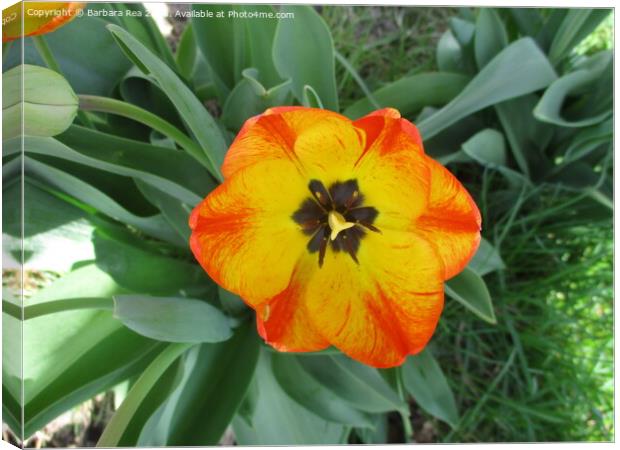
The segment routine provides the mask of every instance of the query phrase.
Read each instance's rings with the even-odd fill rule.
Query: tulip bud
[[[23,118],[24,134],[31,136],[50,137],[61,133],[69,127],[77,114],[78,106],[78,98],[69,84],[62,76],[56,72],[43,67],[31,65],[20,65],[9,70],[2,76],[3,94],[2,104],[3,110],[3,139],[7,139],[21,135],[22,114],[23,110]]]

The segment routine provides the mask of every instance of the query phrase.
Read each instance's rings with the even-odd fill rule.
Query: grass
[[[501,247],[507,268],[503,273],[488,276],[486,281],[494,299],[498,323],[493,327],[466,316],[459,305],[449,302],[435,343],[443,367],[452,383],[462,415],[458,429],[442,435],[444,442],[531,441],[605,441],[613,439],[613,357],[612,239],[611,218],[606,221],[574,223],[575,206],[570,205],[533,226],[515,227]],[[526,202],[524,215],[534,221],[550,207],[566,204],[571,197],[566,193],[552,195],[543,190],[531,201],[538,203],[538,208],[529,209]]]
[[[448,19],[456,13],[456,8],[371,7],[355,6],[323,6],[321,12],[331,31],[336,51],[345,56],[351,65],[355,68],[371,90],[375,90],[406,75],[434,69],[435,64],[435,47],[439,39],[448,26]],[[336,77],[341,105],[343,109],[362,96],[358,86],[341,64],[336,64]]]
[[[500,181],[488,170],[481,176],[480,167],[450,166],[462,180],[472,180],[467,186],[479,202],[483,215],[483,235],[499,248],[506,265],[506,270],[484,277],[494,301],[498,324],[489,325],[466,312],[460,304],[449,300],[432,343],[433,349],[453,388],[462,418],[454,430],[414,407],[411,416],[424,418],[420,423],[431,424],[433,440],[440,442],[607,441],[614,439],[613,416],[613,241],[611,212],[588,201],[576,201],[576,194],[542,184],[515,202],[507,202]],[[449,8],[378,8],[325,6],[321,11],[332,32],[336,48],[357,70],[371,90],[415,72],[435,70],[435,46],[456,10]],[[613,20],[611,15],[577,49],[578,53],[587,54],[611,47]],[[359,87],[338,64],[337,77],[343,107],[361,96]]]

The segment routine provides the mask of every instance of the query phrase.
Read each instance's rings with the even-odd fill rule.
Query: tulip
[[[3,25],[2,29],[3,37],[3,42],[12,41],[24,36],[35,36],[49,33],[64,25],[80,14],[86,3],[78,2],[19,2],[3,10]]]
[[[206,272],[222,287],[240,296],[255,311],[259,335],[276,350],[294,352],[318,351],[333,346],[360,362],[376,367],[392,367],[402,364],[408,355],[420,352],[432,337],[444,305],[443,283],[465,267],[479,246],[481,219],[477,206],[460,182],[444,167],[426,155],[417,128],[393,109],[382,109],[355,121],[330,111],[302,107],[279,107],[247,120],[231,146],[222,165],[225,181],[196,206],[190,217],[190,248]]]

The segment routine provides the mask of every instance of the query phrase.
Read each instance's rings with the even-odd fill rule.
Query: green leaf
[[[536,8],[510,8],[509,11],[517,26],[522,35],[533,37],[537,35],[543,24],[543,21],[541,11]]]
[[[469,46],[472,42],[474,38],[475,32],[475,27],[472,23],[467,20],[464,20],[458,17],[452,17],[449,21],[449,25],[452,32],[455,37],[461,46],[461,47],[465,47]]]
[[[133,66],[127,73],[118,85],[118,96],[127,102],[140,107],[171,123],[176,127],[182,130],[187,129],[174,105],[152,76],[146,74],[137,67]],[[140,140],[144,140],[143,132],[148,131],[147,127],[132,121],[130,129],[125,118],[119,118],[112,114],[108,114],[107,120],[110,127],[109,130],[102,129],[102,131],[106,131],[111,134],[120,135],[133,139]],[[129,134],[123,134],[120,129],[124,130],[129,128]],[[135,128],[137,126],[144,128],[139,131]],[[82,97],[80,102],[84,103],[84,98]]]
[[[223,161],[227,146],[225,141],[215,121],[192,92],[178,77],[175,73],[130,34],[115,24],[106,26],[128,55],[131,55],[132,59],[139,61],[141,66],[156,79],[160,87],[167,95],[172,102],[202,148],[212,165],[212,173],[216,178],[221,179],[220,167]]]
[[[487,64],[474,78],[461,93],[447,105],[436,113],[418,124],[419,129],[424,139],[430,138],[457,121],[486,107],[512,98],[521,96],[541,89],[552,83],[556,78],[555,72],[544,55],[531,38],[522,38],[508,46]]]
[[[545,14],[545,20],[544,24],[538,31],[535,38],[540,47],[544,52],[548,53],[552,41],[557,35],[557,33],[566,15],[569,10],[564,8],[555,8],[549,13]]]
[[[536,95],[530,94],[503,102],[495,105],[495,109],[499,118],[516,162],[523,174],[529,177],[532,172],[535,174],[542,173],[545,169],[543,161],[544,157],[544,151],[553,135],[553,127],[538,120],[533,116],[533,111],[539,99]]]
[[[56,138],[59,142],[50,139],[32,138],[32,148],[28,147],[26,152],[40,153],[72,161],[102,170],[139,179],[183,201],[193,205],[198,203],[214,184],[209,178],[208,172],[186,153],[179,151],[126,139],[76,126],[72,126],[64,133]]]
[[[242,20],[236,20],[229,16],[229,13],[236,11],[235,6],[225,5],[192,4],[192,12],[198,16],[192,19],[192,25],[197,43],[212,72],[213,77],[220,92],[220,100],[224,100],[239,78],[242,69],[245,46],[245,32]],[[225,16],[215,16],[221,11]]]
[[[480,164],[494,167],[506,165],[506,154],[504,138],[502,134],[496,130],[487,128],[481,131],[476,134],[462,145],[463,151],[469,156]]]
[[[75,177],[53,167],[42,163],[31,158],[26,157],[24,161],[24,168],[27,176],[43,181],[45,185],[56,188],[96,209],[100,212],[112,218],[131,225],[152,236],[171,242],[178,243],[178,239],[162,215],[147,217],[140,217],[128,211],[107,195],[90,185]]]
[[[610,9],[587,9],[569,9],[560,26],[551,44],[549,52],[549,59],[555,65],[564,57],[569,54],[571,50],[592,32],[598,25],[603,20],[610,14]]]
[[[294,13],[294,19],[279,19],[273,45],[273,59],[280,76],[285,79],[291,78],[293,92],[298,101],[304,103],[304,88],[307,84],[313,88],[321,99],[326,108],[335,111],[339,110],[335,77],[334,50],[333,42],[329,29],[323,20],[313,8],[309,6],[290,5],[281,7],[280,14]]]
[[[577,133],[572,138],[569,145],[564,153],[563,164],[567,164],[578,160],[588,155],[601,145],[613,139],[613,119],[611,118],[604,122],[582,130]]]
[[[249,67],[253,67],[257,69],[263,82],[268,86],[274,86],[282,83],[282,79],[276,70],[272,56],[273,43],[278,23],[274,18],[254,17],[252,19],[240,21],[246,25],[247,55],[247,59],[243,68]],[[241,12],[252,13],[261,13],[264,15],[275,14],[275,10],[273,6],[252,4],[253,5],[235,5]]]
[[[481,8],[476,22],[474,51],[478,68],[482,68],[508,45],[508,37],[504,25],[497,12],[491,8]]]
[[[172,68],[176,70],[176,62],[168,45],[165,39],[150,13],[146,9],[142,4],[136,3],[110,3],[110,6],[121,13],[119,19],[125,29],[129,32]]]
[[[598,104],[596,110],[601,110],[585,117],[565,118],[562,110],[571,95],[582,94],[584,98],[593,95],[596,87],[604,83],[604,76],[606,72],[611,73],[612,67],[612,52],[601,52],[588,60],[581,68],[561,77],[550,85],[534,109],[534,115],[538,120],[560,126],[569,127],[584,127],[594,125],[601,122],[611,116],[612,112],[611,103],[608,108],[604,103]],[[606,83],[602,86],[607,87]]]
[[[186,351],[191,347],[191,344],[176,344],[169,344],[149,365],[129,391],[125,400],[114,414],[108,423],[97,443],[97,447],[113,447],[118,446],[137,411],[159,380],[166,372],[171,365]]]
[[[338,398],[347,402],[354,407],[360,410],[373,413],[401,410],[406,411],[407,407],[381,376],[377,370],[352,360],[345,356],[315,356],[299,357],[300,365],[325,388]]]
[[[180,446],[199,445],[203,446],[217,444],[241,403],[248,389],[255,370],[259,352],[259,341],[254,331],[254,324],[250,320],[236,330],[232,338],[225,342],[217,344],[204,344],[200,347],[196,362],[186,383],[181,386],[180,396],[174,405],[167,441],[165,445]],[[261,396],[266,388],[261,383]]]
[[[19,65],[4,73],[2,77],[2,87],[4,94],[2,100],[2,125],[3,141],[21,135],[23,130],[24,135],[50,137],[61,133],[71,125],[77,113],[78,105],[78,99],[68,82],[61,75],[54,71],[46,68],[30,65]]]
[[[400,111],[402,116],[410,116],[416,113],[425,106],[443,106],[461,92],[470,80],[467,76],[453,73],[431,72],[404,77],[373,92],[373,96],[380,105],[386,107],[392,107]],[[354,119],[369,113],[375,109],[367,98],[363,98],[350,106],[344,111],[344,115]]]
[[[482,237],[479,248],[467,266],[477,273],[481,277],[494,271],[505,269],[505,265],[499,253],[494,246]]]
[[[403,379],[406,390],[408,391],[422,409],[433,416],[447,423],[454,429],[459,421],[459,416],[453,393],[444,374],[439,365],[428,348],[422,352],[408,358],[403,366]]]
[[[451,30],[447,29],[442,35],[437,45],[436,54],[437,65],[440,71],[445,72],[466,72],[463,53],[460,45]]]
[[[206,294],[209,299],[208,294],[213,294],[214,285],[198,265],[178,259],[174,259],[134,245],[130,240],[136,241],[135,237],[129,237],[122,240],[99,228],[93,236],[97,266],[112,277],[118,284],[135,292],[154,295],[175,295],[182,291],[191,295]]]
[[[140,403],[123,431],[122,435],[118,440],[118,447],[140,446],[140,438],[150,422],[158,413],[178,387],[186,373],[185,366],[182,361],[187,354],[186,352],[169,366],[159,378],[152,388]],[[120,409],[125,401],[129,392],[129,385],[128,387],[116,410]],[[116,391],[115,393],[115,402],[116,400]]]
[[[234,418],[232,423],[234,432],[238,445],[304,445],[346,443],[345,428],[341,425],[326,421],[302,407],[285,393],[277,382],[271,368],[271,353],[262,350],[256,372],[256,383],[259,391],[257,401],[250,425],[238,415]],[[307,357],[311,359],[316,357]]]
[[[224,341],[230,338],[232,334],[228,319],[220,310],[201,300],[181,297],[153,297],[141,295],[116,295],[114,299],[114,316],[120,320],[124,325],[139,334],[159,341],[184,343],[211,343]]]
[[[333,393],[326,389],[304,370],[298,360],[303,357],[288,356],[281,354],[273,354],[271,358],[273,373],[281,388],[294,400],[302,406],[327,421],[357,427],[372,427],[372,423],[368,414],[363,413],[339,398]]]
[[[462,144],[463,154],[469,156],[475,161],[484,166],[499,171],[507,180],[511,187],[521,188],[525,185],[531,185],[531,182],[521,174],[513,170],[506,166],[506,154],[504,138],[501,132],[491,129],[484,129],[473,136]],[[456,159],[457,155],[452,155],[452,158]],[[443,158],[444,162],[447,159]]]
[[[445,293],[466,307],[479,317],[485,321],[492,324],[496,324],[496,319],[490,295],[483,279],[475,271],[467,266],[460,274],[449,280],[445,284]]]
[[[197,59],[197,46],[194,32],[193,31],[193,25],[190,21],[187,25],[180,36],[175,56],[177,66],[181,75],[187,79],[191,79],[193,75]]]

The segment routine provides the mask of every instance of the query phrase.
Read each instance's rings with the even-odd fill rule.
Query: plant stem
[[[109,113],[132,119],[149,127],[168,137],[174,141],[192,156],[213,173],[212,166],[210,162],[200,147],[195,142],[179,129],[170,123],[156,115],[144,109],[129,103],[114,99],[105,97],[86,95],[79,95],[79,105],[82,110],[88,110]]]
[[[48,68],[64,76],[59,65],[45,39],[44,35],[39,35],[31,37],[39,54]],[[87,128],[95,129],[94,125],[86,113],[78,110],[78,118]]]
[[[35,47],[46,65],[50,69],[62,74],[60,67],[53,55],[43,35],[38,35],[32,37]]]
[[[414,438],[414,434],[410,418],[410,409],[408,405],[407,397],[402,377],[402,368],[398,366],[395,370],[397,391],[399,396],[408,407],[409,414],[408,414],[401,410],[399,410],[403,424],[405,442],[409,443],[413,442]]]

